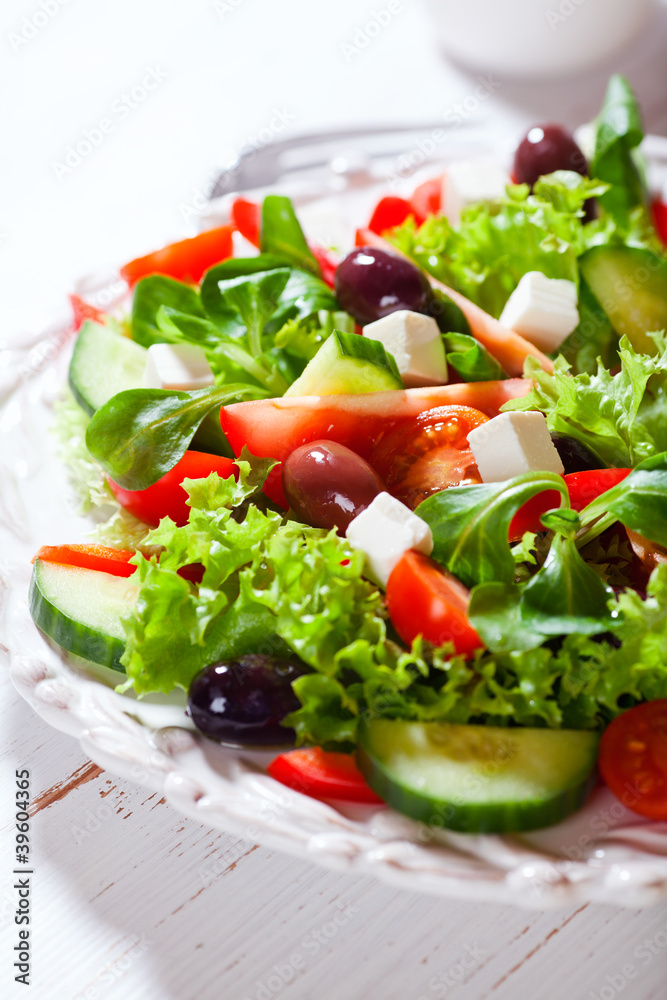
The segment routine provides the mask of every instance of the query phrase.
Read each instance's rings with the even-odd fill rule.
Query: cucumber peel
[[[667,329],[667,262],[651,251],[643,248],[622,246],[599,246],[589,250],[580,257],[579,264],[582,275],[619,336],[626,335],[635,351],[654,356],[657,350],[655,342],[646,334]]]
[[[285,392],[285,396],[352,394],[379,391],[402,389],[403,385],[395,360],[380,342],[352,333],[334,330],[308,364],[301,375]]]
[[[147,352],[145,348],[101,324],[87,320],[82,326],[77,338],[69,368],[68,381],[74,397],[85,412],[91,416],[114,395],[123,390],[142,387]]]
[[[470,833],[497,833],[527,831],[560,822],[584,803],[594,780],[598,733],[585,731],[412,722],[388,719],[361,722],[357,755],[360,769],[372,789],[398,811],[430,825]]]
[[[37,558],[34,564],[29,597],[30,612],[36,625],[53,641],[66,650],[92,662],[124,672],[120,659],[125,649],[125,634],[121,618],[131,610],[139,589],[129,578],[118,577],[104,572],[44,561]]]

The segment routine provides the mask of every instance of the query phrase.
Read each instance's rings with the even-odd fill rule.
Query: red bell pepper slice
[[[572,509],[580,512],[591,502],[626,478],[632,469],[601,469],[599,470],[588,470],[565,475],[564,479],[567,486]],[[559,506],[560,494],[553,490],[546,490],[534,496],[521,507],[512,520],[509,533],[510,540],[519,540],[527,530],[535,533],[545,530],[540,521],[541,515]]]
[[[260,242],[261,218],[261,205],[243,198],[237,198],[233,203],[231,209],[231,217],[233,224],[245,239],[255,246],[259,248]]]
[[[134,551],[117,549],[97,544],[64,544],[53,546],[42,546],[37,553],[33,560],[38,559],[45,562],[50,562],[98,571],[105,572],[118,577],[129,577],[135,572],[136,566],[129,564],[129,560],[135,555]]]
[[[382,800],[370,789],[358,768],[354,756],[342,753],[325,751],[319,747],[309,747],[295,750],[278,755],[268,767],[268,773],[276,780],[293,789],[317,799],[337,799],[374,804],[382,804]]]
[[[386,196],[379,201],[371,217],[368,227],[371,231],[379,235],[402,224],[413,212],[411,204],[404,199],[396,196]]]
[[[223,226],[202,233],[192,238],[176,242],[143,257],[134,260],[121,267],[121,274],[132,288],[139,280],[151,274],[162,274],[178,280],[194,284],[198,283],[207,269],[231,256],[233,252],[232,234],[233,226]]]
[[[84,322],[88,320],[104,324],[106,319],[106,314],[89,303],[85,302],[82,298],[75,294],[70,294],[69,299],[73,314],[73,330],[78,331]]]
[[[194,451],[187,451],[176,465],[153,485],[144,490],[128,490],[109,480],[109,485],[119,503],[137,518],[153,527],[157,526],[163,517],[168,516],[179,526],[187,525],[190,509],[187,503],[188,496],[181,484],[185,478],[195,479],[204,478],[214,471],[222,478],[238,475],[238,469],[233,460],[225,457]]]
[[[667,245],[667,204],[663,201],[659,199],[655,199],[651,205],[651,213],[656,230],[661,241],[665,245]]]
[[[324,248],[317,244],[309,244],[309,247],[320,268],[322,279],[333,289],[335,280],[335,275],[339,262],[338,256],[331,251]]]

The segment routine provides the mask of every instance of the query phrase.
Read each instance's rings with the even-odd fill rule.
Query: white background
[[[0,814],[3,834],[0,897],[0,992],[3,997],[206,1000],[283,996],[291,1000],[404,1000],[593,997],[644,1000],[664,995],[667,950],[642,944],[662,939],[667,920],[665,907],[639,912],[589,906],[551,914],[527,913],[505,907],[433,900],[346,875],[337,875],[200,828],[145,792],[89,766],[76,744],[45,726],[19,699],[1,672],[4,776]],[[267,125],[277,110],[291,119],[284,135],[335,126],[401,120],[439,120],[475,90],[476,77],[444,61],[425,11],[416,0],[404,0],[386,27],[364,47],[349,49],[381,1],[236,0],[217,6],[209,0],[68,0],[28,41],[17,40],[40,9],[38,2],[9,1],[0,13],[0,312],[0,366],[3,346],[62,311],[65,293],[77,274],[130,258],[194,230],[186,209],[205,193],[213,168]],[[11,982],[13,932],[8,884],[12,773],[23,766],[31,768],[35,796],[53,790],[33,822],[36,872],[33,985],[29,994]],[[580,78],[525,85],[505,79],[473,115],[496,135],[517,138],[535,121],[554,120],[573,126],[596,113],[610,66]],[[627,72],[638,91],[650,130],[667,132],[667,27],[662,17],[647,37],[612,65]],[[113,126],[90,155],[60,178],[67,151],[106,118]],[[132,112],[120,112],[118,102],[151,71],[164,78]],[[306,965],[292,976],[288,966],[297,953]]]

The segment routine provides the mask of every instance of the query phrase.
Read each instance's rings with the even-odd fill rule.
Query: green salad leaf
[[[560,495],[562,504],[569,505],[568,491],[562,477],[552,473],[531,472],[505,482],[452,487],[427,497],[415,511],[431,527],[434,544],[432,556],[468,587],[487,582],[512,583],[515,573],[515,561],[508,540],[510,522],[521,506],[532,497],[546,490],[556,490]]]
[[[502,367],[490,353],[472,336],[461,333],[445,333],[444,340],[447,362],[454,369],[464,381],[471,382],[498,380],[506,378],[506,374]]]
[[[141,490],[148,488],[175,466],[185,453],[198,427],[213,409],[240,399],[257,396],[258,390],[244,385],[228,385],[186,392],[182,391],[151,389],[126,390],[114,396],[95,413],[87,427],[86,444],[89,452],[114,482],[128,490]]]
[[[495,652],[508,652],[512,650],[527,650],[539,646],[548,638],[570,634],[597,635],[608,631],[614,620],[608,604],[614,593],[579,554],[573,539],[559,535],[553,541],[544,565],[525,584],[501,583],[487,583],[473,589],[469,611],[470,620],[488,647]]]
[[[531,359],[527,359],[525,375],[533,379],[533,389],[527,396],[505,403],[502,410],[540,410],[545,414],[549,428],[554,433],[570,436],[582,443],[598,456],[601,464],[616,467],[632,467],[651,455],[667,450],[667,423],[664,418],[664,408],[667,395],[667,335],[651,334],[658,352],[653,356],[637,353],[625,337],[621,339],[619,354],[621,369],[614,374],[600,363],[595,374],[583,373],[572,377],[567,361],[557,358],[553,375],[545,373]]]
[[[604,220],[583,223],[583,207],[586,201],[606,190],[606,185],[565,170],[540,179],[531,194],[526,185],[508,185],[506,198],[497,203],[481,203],[465,209],[459,228],[453,228],[444,216],[431,216],[418,230],[411,218],[391,234],[391,241],[432,275],[465,295],[492,315],[498,317],[511,293],[526,272],[537,270],[552,278],[563,278],[579,284],[577,257],[588,247],[609,240]]]
[[[616,74],[610,78],[601,111],[595,123],[595,147],[590,169],[593,176],[598,177],[608,185],[608,189],[599,195],[600,203],[609,214],[623,223],[627,222],[633,209],[646,203],[645,187],[635,152],[644,135],[640,111],[629,83],[623,76]]]
[[[579,540],[584,545],[588,539],[616,521],[662,546],[667,546],[667,451],[643,461],[622,481],[589,504],[581,513],[583,523],[592,524],[592,529]]]
[[[131,328],[132,338],[141,345],[148,347],[155,343],[164,342],[166,338],[156,322],[159,310],[164,307],[196,317],[203,318],[204,313],[199,292],[191,286],[166,276],[155,274],[141,279],[136,285],[134,291],[131,318]]]
[[[310,272],[319,278],[321,274],[320,267],[308,245],[289,197],[268,194],[264,199],[262,206],[260,238],[260,245],[262,252],[273,253],[292,263],[299,268]]]

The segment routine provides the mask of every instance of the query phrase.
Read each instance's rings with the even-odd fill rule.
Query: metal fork
[[[411,149],[410,138],[413,145],[438,130],[445,133],[455,133],[462,125],[469,129],[471,124],[464,122],[448,128],[442,120],[421,123],[360,127],[314,133],[305,133],[257,147],[247,146],[241,150],[237,157],[217,174],[208,198],[214,199],[233,191],[240,191],[272,185],[289,174],[331,166],[333,172],[342,174],[364,170],[370,161],[399,155]],[[431,158],[424,153],[424,162]]]

